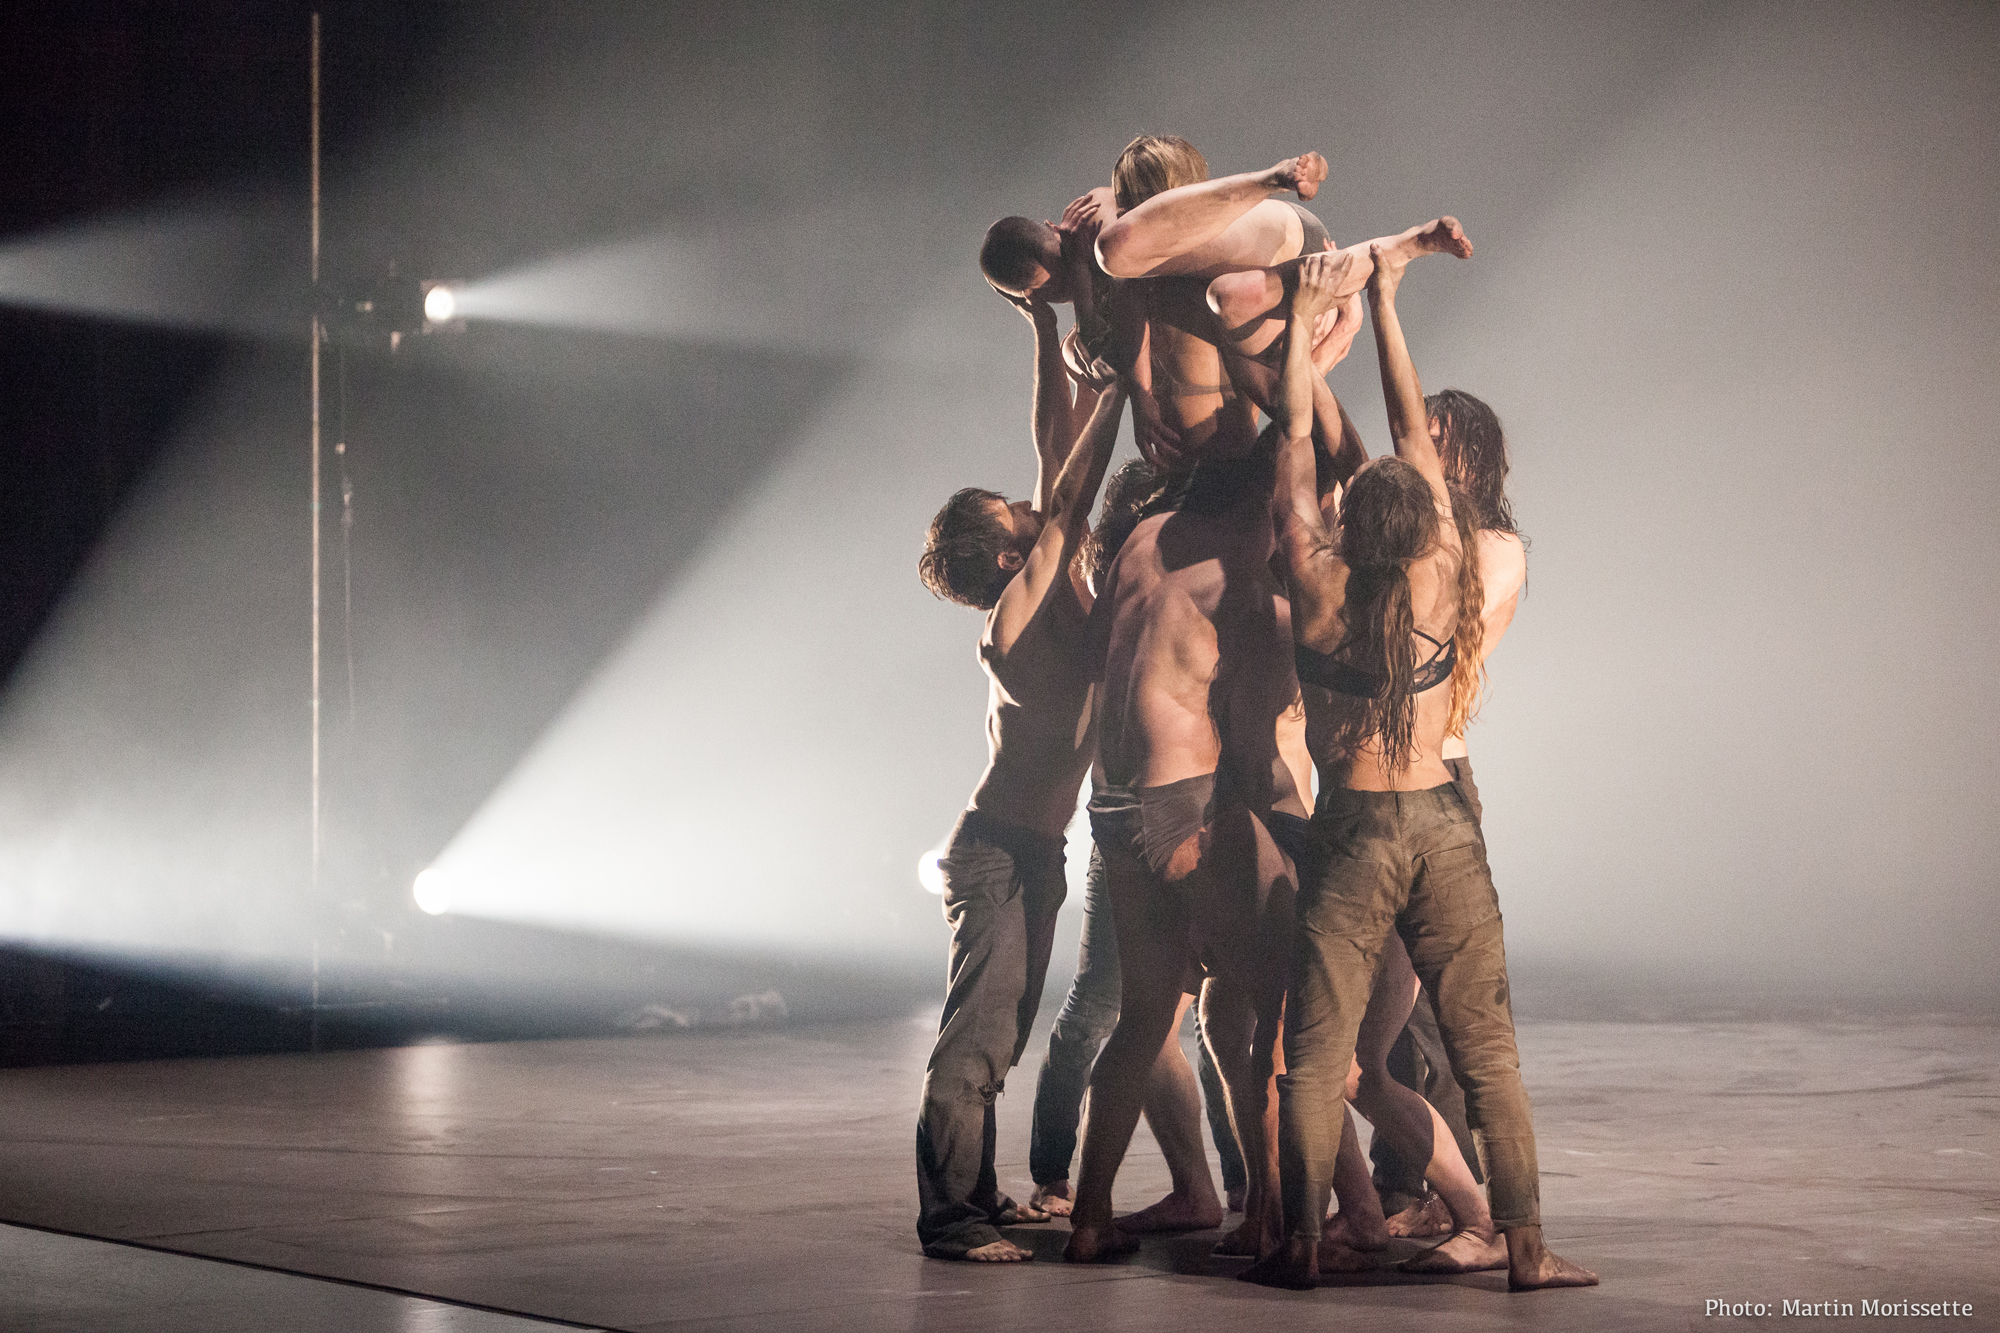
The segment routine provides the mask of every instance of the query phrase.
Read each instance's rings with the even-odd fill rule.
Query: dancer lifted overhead
[[[1244,396],[1269,413],[1284,352],[1285,300],[1302,257],[1335,249],[1328,231],[1308,209],[1271,197],[1287,188],[1314,199],[1327,173],[1325,159],[1311,151],[1259,172],[1208,180],[1205,163],[1186,141],[1141,136],[1120,160],[1119,216],[1103,225],[1096,248],[1104,271],[1119,279],[1146,279],[1152,382],[1133,385],[1135,436],[1151,460],[1170,464],[1183,456],[1231,456],[1245,450],[1256,432]],[[1312,322],[1312,361],[1321,376],[1345,355],[1360,325],[1361,289],[1374,247],[1400,263],[1427,253],[1471,254],[1471,246],[1453,218],[1445,218],[1336,252],[1352,257],[1338,302]],[[1359,448],[1324,383],[1314,380],[1315,444],[1339,457],[1347,471],[1360,464]],[[1147,149],[1154,142],[1184,145],[1181,157]]]
[[[1035,436],[1039,470],[1034,500],[1010,504],[998,493],[968,487],[952,496],[933,522],[919,566],[923,580],[937,595],[988,611],[978,655],[990,682],[987,724],[990,760],[942,858],[944,912],[952,930],[947,996],[924,1082],[916,1140],[920,1209],[918,1236],[930,1257],[1017,1263],[1033,1255],[1002,1237],[996,1225],[1048,1218],[999,1194],[995,1170],[995,1099],[1025,1046],[1042,994],[1057,913],[1065,895],[1064,834],[1094,748],[1090,704],[1096,664],[1086,645],[1090,594],[1073,567],[1089,511],[1106,469],[1125,401],[1121,390],[1080,385],[1073,402],[1057,345],[1054,313],[1045,301],[1020,302],[1036,335]]]
[[[1483,597],[1466,517],[1454,514],[1392,301],[1404,265],[1378,248],[1367,281],[1397,457],[1373,462],[1356,475],[1342,502],[1338,530],[1325,527],[1303,424],[1311,365],[1295,345],[1287,359],[1287,432],[1273,497],[1279,549],[1291,595],[1299,675],[1328,689],[1308,729],[1323,789],[1312,827],[1322,858],[1316,876],[1302,887],[1285,1030],[1288,1073],[1279,1080],[1284,1245],[1243,1276],[1269,1285],[1306,1287],[1318,1278],[1318,1247],[1344,1115],[1340,1096],[1376,975],[1393,931],[1436,1001],[1443,1038],[1486,1139],[1492,1189],[1491,1226],[1505,1237],[1511,1288],[1593,1285],[1597,1277],[1548,1251],[1541,1237],[1538,1174],[1530,1109],[1519,1077],[1498,908],[1477,824],[1441,758],[1443,740],[1474,681],[1456,668],[1459,653],[1477,654]],[[1290,314],[1294,334],[1351,282],[1352,255],[1307,258]],[[1473,1257],[1494,1238],[1470,1228],[1448,1242]]]
[[[1051,301],[1076,301],[1078,334],[1067,347],[1073,366],[1101,356],[1117,368],[1133,399],[1135,440],[1152,463],[1184,468],[1200,457],[1241,457],[1256,438],[1256,410],[1267,409],[1277,381],[1275,369],[1245,361],[1235,382],[1225,373],[1215,345],[1223,335],[1205,301],[1207,274],[1116,284],[1092,258],[1088,275],[1076,271],[1081,221],[1107,224],[1160,191],[1206,182],[1208,165],[1193,145],[1172,136],[1142,135],[1127,147],[1114,168],[1114,188],[1097,188],[1069,204],[1060,225],[1016,217],[1002,219],[989,230],[981,252],[982,271],[1003,294],[1038,294]],[[1263,210],[1220,248],[1239,266],[1275,264],[1330,243],[1323,226],[1305,209],[1268,199]],[[1324,162],[1311,153],[1258,174],[1274,190],[1294,187],[1310,198],[1324,172]],[[1317,400],[1316,445],[1331,455],[1343,448],[1343,423],[1329,393]],[[1344,355],[1359,318],[1336,330],[1330,317],[1314,350],[1323,371]],[[1349,471],[1361,461],[1358,445],[1350,445]]]

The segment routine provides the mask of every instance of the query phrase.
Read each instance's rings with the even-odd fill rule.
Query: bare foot
[[[1171,1193],[1146,1209],[1118,1218],[1116,1224],[1118,1230],[1135,1235],[1206,1230],[1220,1225],[1224,1216],[1220,1202],[1212,1197],[1201,1203],[1181,1195]]]
[[[1422,1199],[1413,1201],[1408,1207],[1388,1217],[1386,1221],[1387,1234],[1392,1237],[1431,1238],[1451,1235],[1455,1227],[1450,1212],[1441,1195],[1431,1190]]]
[[[1051,1214],[1033,1204],[1022,1204],[1008,1198],[1003,1198],[1001,1209],[995,1219],[995,1225],[1012,1225],[1041,1223],[1051,1220]]]
[[[1507,1233],[1509,1288],[1515,1291],[1562,1287],[1581,1287],[1598,1285],[1599,1280],[1596,1274],[1571,1263],[1547,1249],[1539,1226],[1515,1227]]]
[[[1435,253],[1448,253],[1460,258],[1470,258],[1473,253],[1473,246],[1456,217],[1444,216],[1432,223],[1414,237],[1412,255]]]
[[[1031,1196],[1028,1206],[1052,1217],[1065,1217],[1070,1215],[1072,1208],[1071,1188],[1068,1179],[1037,1186]]]
[[[1377,1252],[1385,1248],[1391,1235],[1382,1219],[1358,1212],[1343,1211],[1325,1218],[1322,1236],[1323,1243],[1330,1242],[1347,1249],[1369,1253]]]
[[[1257,1258],[1261,1251],[1261,1237],[1256,1234],[1257,1228],[1246,1222],[1226,1233],[1212,1248],[1211,1252],[1215,1257],[1232,1258]]]
[[[1328,166],[1324,157],[1316,151],[1310,151],[1299,156],[1287,159],[1277,164],[1266,173],[1266,180],[1276,189],[1294,189],[1301,200],[1310,200],[1317,194],[1320,183],[1328,177]]]
[[[1102,1263],[1134,1253],[1139,1249],[1139,1240],[1123,1233],[1118,1226],[1114,1225],[1103,1229],[1080,1227],[1073,1230],[1064,1252],[1064,1261],[1075,1263]]]
[[[1365,1252],[1334,1237],[1322,1235],[1317,1254],[1317,1266],[1320,1272],[1335,1272],[1348,1273],[1372,1271],[1378,1267],[1378,1263],[1371,1253]]]
[[[1443,1243],[1398,1265],[1399,1271],[1418,1274],[1453,1274],[1497,1270],[1508,1266],[1507,1242],[1496,1233],[1489,1237],[1468,1229],[1457,1231]]]
[[[1317,1248],[1310,1242],[1291,1237],[1279,1249],[1238,1275],[1239,1279],[1267,1286],[1296,1290],[1308,1290],[1317,1286],[1319,1274]]]
[[[1024,1249],[1004,1239],[966,1250],[962,1257],[965,1261],[988,1263],[1015,1263],[1031,1261],[1034,1257],[1031,1251]]]

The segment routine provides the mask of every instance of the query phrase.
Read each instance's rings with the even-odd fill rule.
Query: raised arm
[[[1302,641],[1320,642],[1337,632],[1346,579],[1346,566],[1339,560],[1322,513],[1311,436],[1316,415],[1314,383],[1324,384],[1313,365],[1310,332],[1314,318],[1333,304],[1342,262],[1330,256],[1314,256],[1300,271],[1300,285],[1290,313],[1287,353],[1273,416],[1285,434],[1277,455],[1273,502],[1273,520],[1278,551],[1292,599],[1294,635]]]
[[[1087,516],[1100,487],[1114,446],[1125,401],[1123,390],[1114,384],[1099,395],[1092,413],[1063,464],[1044,513],[1044,526],[1019,573],[1008,583],[997,604],[981,649],[990,661],[1003,660],[1044,605],[1051,591],[1068,582],[1068,571],[1087,531]]]
[[[1408,260],[1399,263],[1380,246],[1370,247],[1374,263],[1367,287],[1374,325],[1385,402],[1396,456],[1418,469],[1430,484],[1440,505],[1449,506],[1445,477],[1429,427],[1423,392],[1403,335],[1393,299]]]
[[[1032,430],[1037,459],[1035,509],[1046,515],[1059,472],[1075,441],[1070,380],[1063,362],[1055,312],[1049,304],[1029,297],[1023,302],[1024,310],[1033,325],[1035,341],[1032,401]]]
[[[1199,249],[1276,192],[1295,188],[1301,199],[1312,199],[1327,173],[1326,160],[1314,151],[1286,160],[1262,172],[1246,173],[1164,190],[1141,203],[1104,227],[1098,238],[1097,254],[1105,272],[1117,278],[1157,276],[1176,270],[1170,262]]]

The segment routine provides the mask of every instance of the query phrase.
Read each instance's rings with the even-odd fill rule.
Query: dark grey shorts
[[[1132,788],[1109,784],[1094,787],[1088,806],[1094,838],[1101,848],[1124,850],[1143,862],[1154,875],[1162,877],[1175,851],[1204,827],[1214,815],[1216,774],[1211,773],[1156,786]]]

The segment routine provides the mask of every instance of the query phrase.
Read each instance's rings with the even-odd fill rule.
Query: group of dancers
[[[1191,1000],[1230,1207],[1243,1213],[1216,1253],[1250,1259],[1245,1279],[1303,1289],[1325,1271],[1373,1268],[1392,1234],[1448,1236],[1402,1266],[1426,1274],[1506,1268],[1515,1290],[1597,1282],[1542,1243],[1535,1137],[1518,1067],[1500,921],[1463,734],[1480,696],[1486,658],[1510,622],[1527,567],[1505,494],[1505,444],[1492,410],[1461,392],[1424,398],[1395,310],[1405,266],[1426,253],[1473,254],[1455,218],[1340,249],[1308,209],[1328,171],[1316,152],[1219,180],[1185,139],[1146,135],[1054,224],[1007,217],[988,230],[979,258],[987,282],[1033,326],[1036,495],[1020,502],[974,487],[954,494],[931,524],[919,572],[934,593],[987,612],[978,655],[989,680],[989,763],[941,858],[950,945],[947,997],[923,1089],[917,1136],[920,1242],[931,1257],[1004,1263],[1033,1257],[997,1228],[1070,1216],[1067,1260],[1096,1263],[1134,1251],[1142,1232],[1215,1228],[1225,1220],[1201,1143],[1202,1091],[1178,1038]],[[1001,1194],[995,1171],[995,1098],[1027,1047],[1066,885],[1063,838],[1087,770],[1093,842],[1078,976],[1052,1034],[1035,1105],[1029,1202]],[[1371,315],[1395,452],[1372,462],[1324,378],[1354,340]],[[1149,1209],[1114,1218],[1112,1182],[1143,1112],[1172,1170],[1172,1193]],[[1128,406],[1141,455],[1103,483]],[[1371,1121],[1378,1174],[1361,1155],[1349,1102]],[[1068,1180],[1087,1068],[1087,1112],[1075,1189]],[[1065,337],[1054,309],[1075,312]]]

